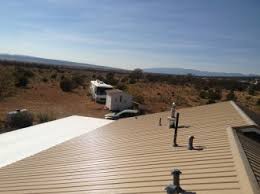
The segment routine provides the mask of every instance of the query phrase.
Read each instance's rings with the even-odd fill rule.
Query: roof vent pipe
[[[183,172],[179,171],[181,170],[175,169],[171,172],[171,174],[173,177],[173,184],[168,185],[165,189],[167,192],[167,194],[177,194],[185,192],[186,191],[182,189],[180,185],[180,174]]]
[[[159,126],[162,126],[162,118],[159,118]]]
[[[179,122],[179,113],[177,113],[176,118],[176,120],[174,132],[173,143],[173,147],[177,147],[178,146],[177,141],[178,126]]]
[[[194,136],[190,136],[188,142],[188,150],[193,150],[194,149],[193,144]]]
[[[171,118],[174,118],[175,117],[176,109],[176,105],[173,101],[171,111]]]
[[[169,118],[168,116],[169,124],[169,128],[174,128],[175,124],[175,120],[176,110],[176,105],[173,101],[171,109],[171,114]]]

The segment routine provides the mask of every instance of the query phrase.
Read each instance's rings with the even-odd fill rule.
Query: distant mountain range
[[[259,75],[250,74],[234,73],[216,72],[212,72],[196,70],[192,69],[176,68],[147,68],[142,70],[145,72],[150,73],[166,74],[173,75],[184,75],[191,74],[195,76],[216,77],[259,77]]]
[[[42,64],[58,66],[62,66],[70,68],[76,68],[89,69],[113,71],[128,72],[128,70],[104,66],[90,64],[84,63],[80,63],[68,61],[60,60],[49,59],[37,57],[21,55],[1,54],[0,55],[0,60],[16,61],[21,62],[35,63]],[[142,71],[149,73],[167,74],[172,75],[184,75],[191,74],[196,76],[215,77],[259,77],[259,75],[251,74],[234,73],[216,72],[212,72],[196,70],[192,69],[176,68],[146,68]]]
[[[123,71],[127,71],[122,69],[104,66],[94,65],[93,64],[81,63],[74,62],[61,60],[56,60],[43,58],[30,56],[19,55],[1,54],[0,55],[0,60],[16,61],[21,62],[35,63],[42,64],[58,66],[61,66],[73,68],[80,68],[84,69],[88,68],[89,69],[104,70]]]

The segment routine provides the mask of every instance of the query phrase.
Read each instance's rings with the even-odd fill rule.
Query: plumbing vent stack
[[[194,149],[193,144],[194,136],[190,136],[188,142],[188,150],[193,150]]]
[[[159,126],[163,125],[162,124],[162,118],[159,118]]]
[[[176,105],[173,101],[171,111],[171,118],[174,118],[175,117],[176,109]]]
[[[171,109],[171,114],[169,118],[168,116],[169,124],[169,128],[174,128],[175,124],[175,120],[176,110],[176,105],[173,101]]]
[[[171,174],[173,177],[173,184],[168,185],[165,189],[167,192],[167,194],[177,194],[185,192],[186,191],[182,189],[180,185],[180,174],[183,172],[179,171],[181,170],[175,169],[171,172]]]

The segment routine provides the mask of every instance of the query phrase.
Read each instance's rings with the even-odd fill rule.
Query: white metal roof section
[[[56,145],[64,142],[73,138],[81,135],[113,122],[114,121],[108,120],[88,117],[78,116],[72,116],[65,118],[41,124],[29,127],[6,133],[0,135],[0,168],[9,164],[13,163],[17,161],[33,155]]]

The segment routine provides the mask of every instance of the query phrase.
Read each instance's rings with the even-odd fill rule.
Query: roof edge
[[[252,170],[243,148],[240,142],[236,132],[236,127],[229,127],[227,128],[228,138],[230,142],[230,145],[234,160],[236,171],[238,172],[238,176],[241,187],[241,189],[243,193],[252,194],[258,194],[260,191],[256,178]],[[242,126],[237,127],[241,129]],[[252,127],[252,125],[248,125],[251,127]],[[243,126],[243,127],[247,127],[248,126]]]
[[[230,101],[231,104],[236,110],[240,115],[248,124],[249,125],[258,125],[242,110],[234,101]]]

